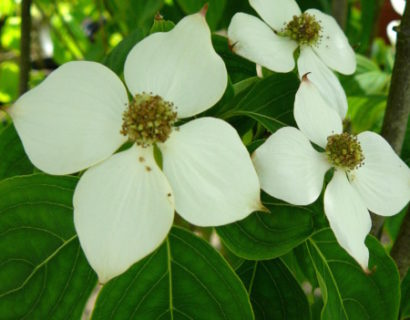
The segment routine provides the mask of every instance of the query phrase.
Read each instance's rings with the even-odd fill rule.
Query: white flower
[[[371,220],[368,210],[383,216],[389,216],[397,213],[406,205],[410,198],[410,170],[381,136],[372,132],[364,132],[354,136],[342,132],[342,122],[336,111],[328,106],[312,83],[305,77],[296,95],[294,115],[300,131],[292,127],[285,127],[276,132],[260,147],[255,151],[253,158],[260,180],[262,189],[271,195],[295,205],[306,205],[314,202],[320,195],[323,185],[324,174],[330,169],[334,168],[333,178],[327,186],[324,196],[324,205],[325,213],[340,245],[366,269],[368,265],[369,252],[363,241],[371,228]],[[311,142],[324,149],[326,152],[318,152],[312,147]]]
[[[288,72],[294,69],[295,65],[294,58],[294,51],[299,47],[301,52],[297,62],[300,77],[307,73],[312,72],[311,80],[316,85],[328,103],[334,105],[339,111],[341,118],[345,116],[347,109],[347,101],[343,90],[337,78],[329,68],[344,74],[352,74],[356,68],[355,54],[350,46],[346,37],[334,18],[315,9],[310,9],[302,13],[295,0],[249,0],[250,4],[264,21],[244,13],[235,14],[228,29],[228,37],[234,52],[275,72]]]
[[[397,33],[394,29],[394,28],[399,26],[400,24],[400,20],[393,20],[388,24],[387,29],[387,35],[389,39],[390,42],[393,46],[396,45],[397,39]],[[402,16],[404,12],[406,1],[404,0],[390,0],[394,10],[399,14]]]
[[[135,46],[128,55],[124,70],[125,81],[134,99],[129,103],[125,87],[114,73],[100,64],[91,62],[73,62],[63,65],[49,76],[43,83],[20,98],[10,111],[28,156],[37,167],[50,174],[69,174],[91,167],[81,177],[74,194],[74,221],[80,242],[89,262],[103,283],[122,273],[131,265],[157,248],[165,238],[172,224],[175,210],[188,221],[198,226],[217,226],[243,219],[253,211],[261,208],[259,181],[249,155],[235,129],[222,120],[208,117],[192,120],[176,128],[172,125],[178,119],[194,116],[214,105],[222,96],[227,84],[227,73],[224,63],[212,47],[210,31],[202,14],[194,14],[181,20],[171,32],[150,35]],[[159,147],[163,158],[163,172],[154,160],[154,143]],[[113,154],[128,139],[136,141],[128,150]]]

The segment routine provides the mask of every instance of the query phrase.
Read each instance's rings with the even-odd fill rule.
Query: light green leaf
[[[298,320],[310,319],[310,313],[308,301],[306,296],[293,276],[283,262],[279,259],[265,261],[245,261],[237,271],[248,290],[255,314],[256,320],[284,319],[289,320],[293,319]]]
[[[9,124],[8,126],[3,129],[0,133],[0,180],[10,177],[18,175],[23,175],[33,173],[33,166],[28,158],[25,153],[24,149],[15,129],[13,124]]]
[[[338,244],[330,228],[318,232],[308,240],[306,244],[319,281],[324,303],[324,307],[322,311],[322,319],[328,320],[350,319],[393,320],[397,319],[398,315],[400,297],[399,278],[398,272],[394,263],[377,240],[370,235],[367,239],[366,244],[370,251],[369,274],[365,273],[361,268]]]
[[[248,296],[242,283],[226,262],[207,242],[180,228],[174,227],[165,243],[152,254],[132,267],[124,274],[106,284],[99,295],[92,319],[96,320],[101,319],[137,319],[141,320],[162,319],[199,319],[210,320],[227,319],[238,320],[243,319],[249,320],[254,318]]]
[[[78,178],[70,177],[55,177],[39,174],[30,176],[9,178],[0,182],[0,313],[2,319],[80,319],[84,307],[92,290],[96,284],[96,275],[89,266],[81,250],[74,230],[72,212],[72,194]]]
[[[272,259],[280,256],[288,252],[308,238],[314,231],[314,226],[313,217],[314,213],[312,207],[298,207],[283,203],[275,202],[269,202],[263,201],[264,204],[272,213],[254,213],[244,220],[228,225],[216,228],[217,232],[222,239],[227,248],[240,257],[250,260],[259,260]]]

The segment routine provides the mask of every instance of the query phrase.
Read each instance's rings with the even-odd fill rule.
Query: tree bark
[[[402,149],[410,111],[410,17],[410,6],[406,5],[405,11],[398,32],[395,63],[394,65],[390,90],[382,130],[382,135],[390,144],[397,154],[400,154]],[[410,264],[410,208],[404,219],[397,239],[391,252],[392,257],[396,262],[401,276],[404,276],[408,269]]]

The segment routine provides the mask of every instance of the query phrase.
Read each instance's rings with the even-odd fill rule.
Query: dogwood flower
[[[222,120],[208,117],[199,118],[177,126],[176,120],[193,116],[211,107],[223,96],[227,83],[227,73],[224,63],[212,47],[210,30],[202,13],[184,17],[170,32],[152,34],[137,44],[130,52],[125,62],[124,78],[133,99],[128,103],[127,91],[118,77],[103,65],[92,62],[70,62],[60,67],[38,86],[21,97],[11,109],[11,115],[29,158],[40,169],[51,174],[69,174],[89,168],[81,177],[74,194],[74,221],[81,245],[90,264],[98,274],[100,282],[104,283],[128,269],[131,265],[156,249],[163,241],[171,227],[175,210],[190,223],[200,226],[217,226],[243,219],[252,212],[261,208],[259,181],[249,155],[235,129]],[[162,152],[162,171],[154,157],[155,145]],[[134,145],[125,151],[113,153],[129,139]]]
[[[400,25],[400,20],[392,20],[387,26],[387,35],[391,44],[395,47],[397,40],[397,33],[394,29]],[[393,8],[398,14],[402,16],[404,12],[406,1],[404,0],[390,0],[391,3]]]
[[[275,72],[289,72],[295,68],[294,51],[299,48],[300,54],[297,60],[298,70],[300,77],[307,73],[312,72],[311,80],[316,85],[328,103],[333,105],[339,110],[339,114],[344,117],[347,110],[347,101],[344,91],[337,78],[329,68],[344,74],[352,74],[356,68],[355,55],[346,37],[334,18],[316,9],[310,9],[302,13],[295,0],[249,0],[250,4],[264,21],[246,13],[238,13],[234,15],[228,29],[228,37],[233,51],[239,55]]]
[[[355,136],[348,133],[343,133],[342,122],[336,111],[327,105],[316,87],[306,77],[302,82],[296,95],[294,113],[295,119],[300,130],[292,127],[285,127],[280,129],[267,139],[265,143],[257,149],[253,155],[253,160],[260,179],[262,189],[271,195],[295,205],[307,205],[313,203],[321,193],[325,173],[333,168],[333,176],[325,191],[324,198],[324,210],[333,231],[340,245],[366,270],[368,266],[369,253],[364,241],[371,228],[371,220],[368,210],[383,216],[390,216],[399,212],[410,200],[410,170],[381,136],[372,132],[363,132]],[[323,152],[316,151],[312,146],[311,142],[322,148]]]

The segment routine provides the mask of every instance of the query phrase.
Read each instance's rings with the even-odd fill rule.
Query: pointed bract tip
[[[362,265],[362,268],[365,274],[369,276],[376,272],[377,267],[375,266],[373,266],[370,270],[367,266],[363,267]]]
[[[200,14],[204,17],[205,17],[208,10],[209,4],[207,3],[206,2],[202,8],[201,7]]]
[[[255,211],[266,213],[269,213],[270,215],[271,212],[268,208],[263,205],[262,202],[259,201],[259,202]]]
[[[155,16],[154,19],[156,21],[162,21],[163,20],[163,16],[161,15],[159,11],[158,11]]]
[[[302,82],[307,81],[309,81],[308,75],[312,72],[308,72],[306,73],[302,76]]]

